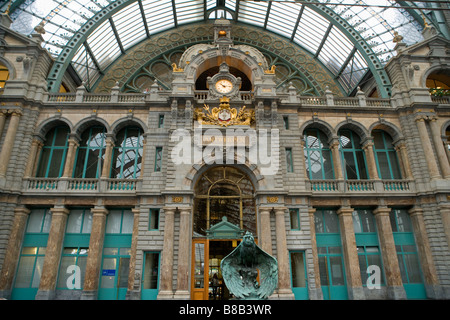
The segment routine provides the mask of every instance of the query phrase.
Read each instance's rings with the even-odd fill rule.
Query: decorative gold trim
[[[205,104],[203,110],[199,108],[195,109],[194,115],[194,119],[200,123],[198,124],[213,125],[218,125],[223,127],[227,127],[233,125],[251,125],[255,120],[255,114],[253,110],[246,110],[244,105],[238,113],[237,108],[231,108],[229,103],[230,99],[224,96],[220,99],[220,103],[219,107],[214,107],[211,111],[209,106]]]
[[[176,63],[172,63],[173,72],[184,72],[184,69],[177,67]]]
[[[274,65],[272,65],[270,69],[266,70],[264,70],[264,73],[267,74],[275,74],[275,72],[276,66]]]
[[[183,197],[181,196],[172,196],[172,202],[175,203],[182,203],[183,201]]]
[[[279,199],[278,198],[277,196],[272,196],[274,197],[267,197],[268,204],[269,203],[277,203]]]

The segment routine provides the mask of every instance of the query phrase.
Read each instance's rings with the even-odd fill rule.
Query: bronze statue
[[[227,256],[222,260],[221,265],[222,275],[226,285],[229,290],[237,299],[248,300],[263,300],[268,298],[273,292],[277,286],[278,280],[278,269],[277,260],[257,246],[253,236],[250,232],[246,232],[241,243]],[[260,272],[260,283],[257,282],[258,272],[258,268]]]

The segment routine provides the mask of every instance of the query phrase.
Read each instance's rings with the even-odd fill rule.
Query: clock
[[[220,93],[225,94],[230,93],[233,89],[233,84],[230,80],[226,79],[219,79],[215,84],[215,89]]]

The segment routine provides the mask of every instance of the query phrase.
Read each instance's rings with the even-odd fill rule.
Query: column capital
[[[71,212],[65,207],[63,206],[59,206],[51,208],[50,207],[50,212],[51,210],[53,216],[58,215],[67,215]]]
[[[270,211],[274,208],[266,207],[259,207],[259,213],[262,214],[270,214]]]
[[[273,210],[274,210],[276,215],[281,214],[283,214],[283,216],[288,208],[286,207],[274,207]]]
[[[30,214],[31,210],[25,207],[16,207],[14,210],[14,214],[17,215],[24,215],[28,216]]]
[[[134,208],[132,209],[131,210],[134,215],[139,215],[140,213],[140,208]]]
[[[104,215],[106,216],[109,212],[109,210],[104,207],[95,207],[90,209],[94,216],[97,215]]]
[[[381,207],[377,207],[374,211],[373,209],[373,214],[376,215],[385,215],[389,216],[390,213],[392,209],[388,207],[380,206]]]
[[[414,216],[423,215],[423,210],[422,208],[414,207],[410,209],[409,208],[408,212],[410,216]]]
[[[191,213],[192,209],[191,207],[178,207],[179,212],[180,210],[180,215],[187,214],[185,215],[189,215]]]
[[[165,215],[168,214],[175,214],[175,212],[177,208],[175,207],[165,207],[161,208],[163,209]]]
[[[317,209],[313,207],[309,207],[311,208],[308,208],[308,211],[309,215],[314,215],[317,210]]]
[[[354,210],[352,207],[342,207],[337,210],[337,215],[348,216],[346,215],[352,216],[352,214]]]

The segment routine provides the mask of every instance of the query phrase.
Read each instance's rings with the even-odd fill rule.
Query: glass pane
[[[204,288],[204,269],[205,265],[204,248],[205,245],[202,243],[195,243],[195,256],[194,277],[194,287],[197,288]]]
[[[332,281],[332,285],[345,285],[345,282],[343,273],[342,262],[342,258],[339,256],[330,256],[329,259],[330,263],[331,277]]]
[[[17,272],[15,283],[15,287],[18,288],[29,288],[32,276],[34,266],[35,258],[36,257],[21,257],[20,260],[19,266]]]
[[[339,222],[338,217],[335,211],[333,210],[324,210],[324,215],[326,230],[327,233],[339,233]]]
[[[361,210],[357,210],[357,213],[359,214],[361,225],[362,223],[362,232],[376,232],[374,220],[374,218],[370,210],[363,210],[359,209]]]
[[[392,179],[401,179],[401,171],[399,167],[398,162],[397,156],[395,151],[392,151],[388,152],[388,153],[392,171]]]
[[[362,229],[361,223],[359,215],[357,211],[353,211],[352,214],[353,223],[354,231],[355,233],[359,233],[363,232]]]
[[[422,281],[420,273],[419,263],[417,254],[405,254],[404,257],[406,268],[408,273],[409,283],[422,283]]]
[[[80,233],[83,219],[83,210],[71,210],[71,211],[68,218],[66,232],[69,233]]]
[[[62,171],[64,162],[65,150],[63,149],[53,149],[53,152],[49,168],[47,175],[47,177],[59,177],[62,175]]]
[[[143,289],[157,289],[158,282],[159,264],[159,254],[157,253],[146,253],[145,258],[145,265],[144,276]]]
[[[36,176],[39,177],[46,177],[48,165],[51,153],[51,149],[46,147],[44,147],[41,152],[40,160],[39,165],[37,169]]]
[[[330,150],[322,150],[323,163],[324,179],[334,179],[334,172],[332,160],[332,155]]]
[[[129,265],[130,258],[120,258],[119,265],[119,278],[118,287],[121,288],[127,288],[128,286]]]
[[[74,274],[71,272],[68,273],[68,267],[76,264],[76,256],[70,257],[65,256],[61,258],[61,260],[59,272],[59,276],[57,286],[59,288],[67,288],[67,279]]]
[[[32,284],[32,288],[38,288],[40,281],[43,268],[44,261],[44,257],[42,256],[38,256],[36,260],[36,264],[35,266]]]
[[[387,153],[383,152],[377,152],[378,167],[379,167],[381,179],[392,179],[391,173],[390,172],[388,160]]]
[[[104,258],[103,261],[102,271],[101,284],[101,288],[114,288],[115,286],[116,264],[116,258]]]
[[[131,210],[124,210],[123,214],[122,231],[121,233],[124,234],[130,234],[133,232],[134,216],[134,215]]]
[[[315,212],[314,217],[315,229],[316,233],[324,233],[324,220],[322,211],[319,211],[319,210]]]
[[[396,209],[394,210],[393,210],[396,217],[397,224],[397,228],[396,231],[399,232],[412,232],[412,226],[410,218],[408,213],[407,210],[403,209]]]
[[[365,159],[364,152],[362,151],[355,151],[358,166],[359,174],[359,179],[368,179],[368,176],[365,163]]]
[[[305,267],[304,266],[304,254],[299,252],[294,252],[292,253],[291,254],[291,259],[292,279],[292,283],[293,287],[306,287]]]
[[[329,280],[327,266],[327,258],[323,256],[319,256],[319,265],[320,275],[321,285],[324,286],[328,286],[329,284]]]
[[[155,230],[159,228],[159,210],[157,209],[152,209],[150,210],[149,225],[149,229],[151,230]]]
[[[108,214],[107,218],[106,233],[120,233],[121,221],[121,211],[112,211]]]
[[[44,216],[46,210],[44,209],[33,209],[30,214],[28,219],[28,223],[26,232],[31,233],[36,233],[41,232],[42,225]]]
[[[344,152],[344,158],[345,170],[347,178],[348,179],[358,179],[358,176],[355,161],[353,152]]]
[[[82,233],[89,233],[90,235],[92,228],[92,221],[93,215],[91,211],[85,210],[84,213],[84,218],[83,222]]]

